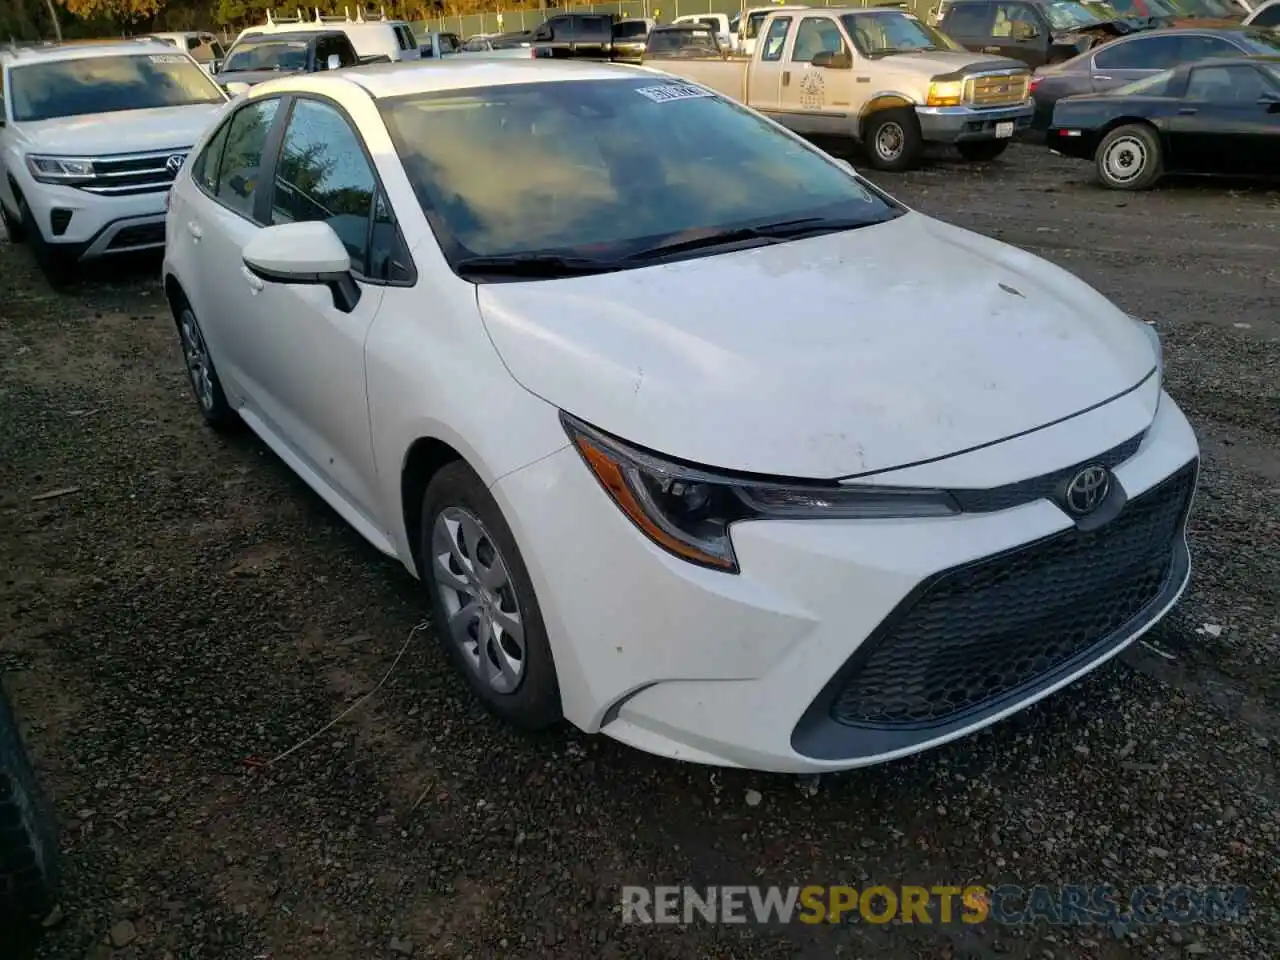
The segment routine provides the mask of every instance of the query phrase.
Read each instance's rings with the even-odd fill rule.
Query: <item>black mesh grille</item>
[[[1096,653],[1159,597],[1173,572],[1175,550],[1195,483],[1194,463],[1134,500],[1110,524],[1089,533],[1074,529],[1023,548],[943,573],[895,612],[856,655],[850,678],[832,703],[831,718],[845,724],[879,726],[938,725],[1032,684],[1074,660]]]
[[[1088,461],[1039,476],[989,489],[958,489],[949,491],[959,504],[964,512],[989,512],[1007,509],[1037,500],[1050,498],[1086,464],[1101,464],[1112,470],[1135,454],[1142,443],[1144,433],[1138,435]]]
[[[149,245],[162,245],[165,241],[165,223],[160,223],[137,225],[125,227],[118,231],[109,243],[108,249],[121,249]]]

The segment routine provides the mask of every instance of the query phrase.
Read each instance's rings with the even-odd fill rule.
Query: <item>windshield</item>
[[[1099,16],[1075,0],[1053,0],[1043,8],[1053,29],[1065,31],[1093,25],[1102,22]]]
[[[1139,80],[1112,89],[1108,94],[1114,96],[1164,96],[1175,69],[1169,69]]]
[[[812,218],[877,223],[896,217],[902,210],[801,142],[729,100],[669,77],[658,76],[546,82],[422,93],[377,102],[419,200],[449,259],[554,254],[596,259],[621,257],[656,244],[766,222]]]
[[[13,67],[9,71],[10,95],[14,121],[31,122],[56,118],[207,103],[225,102],[225,96],[202,69],[183,54],[130,54],[47,62]]]
[[[719,47],[715,36],[710,30],[700,29],[698,30],[658,30],[650,34],[646,48],[646,54],[667,54],[672,52],[719,54]]]
[[[841,20],[855,44],[864,55],[872,56],[919,51],[963,50],[960,46],[945,35],[911,16],[897,13],[869,13],[842,14]]]
[[[223,65],[222,72],[275,70],[280,71],[298,71],[306,69],[308,45],[307,40],[281,40],[257,41],[232,48]]]

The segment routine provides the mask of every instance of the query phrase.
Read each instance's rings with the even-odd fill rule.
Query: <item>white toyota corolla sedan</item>
[[[1187,420],[1163,390],[1156,334],[1066,271],[1025,252],[914,212],[776,124],[712,92],[639,68],[537,60],[379,66],[268,82],[233,103],[193,151],[171,194],[164,278],[200,411],[214,427],[243,420],[361,534],[424,582],[438,635],[476,693],[495,714],[526,728],[567,720],[654,753],[699,762],[801,773],[874,764],[952,740],[1027,706],[1100,665],[1152,626],[1178,600],[1190,573],[1185,527],[1197,480],[1198,446]]]

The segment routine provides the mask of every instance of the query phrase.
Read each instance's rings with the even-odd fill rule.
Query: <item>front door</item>
[[[983,52],[1004,56],[1019,60],[1034,68],[1045,63],[1049,40],[1049,24],[1031,4],[1020,2],[1002,2],[996,4],[989,40],[981,48]]]
[[[825,52],[851,57],[851,47],[840,24],[834,17],[821,15],[805,15],[800,20],[784,58],[780,100],[782,112],[788,116],[788,125],[797,132],[808,135],[847,135],[852,128],[848,91],[849,70],[837,71],[811,64],[816,54]]]
[[[1243,62],[1236,64],[1214,64],[1195,67],[1190,71],[1186,91],[1171,124],[1171,139],[1173,158],[1179,167],[1196,171],[1257,175],[1280,172],[1280,91],[1254,64]]]
[[[758,57],[751,63],[748,73],[748,103],[751,107],[766,112],[777,112],[781,107],[782,77],[785,67],[783,58],[793,20],[791,16],[777,16],[771,22],[766,34],[758,40],[764,46]]]

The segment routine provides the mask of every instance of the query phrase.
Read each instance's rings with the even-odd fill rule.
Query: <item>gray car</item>
[[[1061,98],[1076,94],[1101,93],[1187,62],[1212,57],[1227,57],[1280,53],[1280,33],[1261,29],[1239,28],[1188,28],[1154,30],[1119,38],[1060,63],[1041,67],[1035,71],[1031,88],[1036,107],[1032,130],[1046,130],[1052,118],[1054,104]]]

